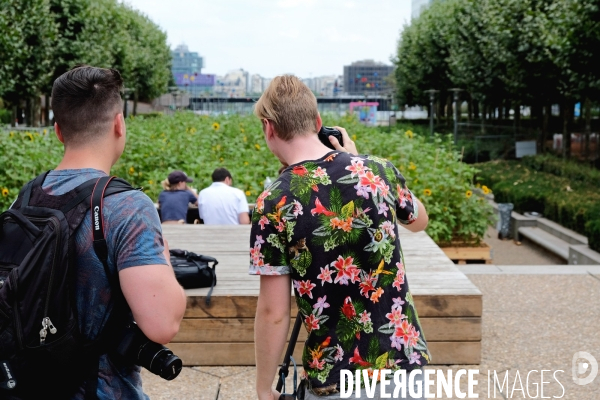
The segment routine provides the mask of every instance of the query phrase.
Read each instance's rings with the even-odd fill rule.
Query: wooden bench
[[[185,365],[230,365],[254,365],[254,318],[259,289],[259,277],[248,275],[250,226],[164,225],[163,232],[169,243],[170,248],[180,248],[218,258],[217,275],[218,281],[213,292],[211,305],[207,307],[204,300],[208,289],[194,289],[186,290],[188,298],[187,309],[179,332],[169,346],[183,361]],[[482,295],[472,282],[450,261],[436,244],[424,233],[411,233],[400,227],[400,238],[404,252],[408,281],[432,356],[434,364],[479,364],[481,359],[481,333]],[[301,360],[302,341],[307,336],[303,328],[295,353],[296,360]],[[292,316],[296,315],[297,309],[292,298]]]

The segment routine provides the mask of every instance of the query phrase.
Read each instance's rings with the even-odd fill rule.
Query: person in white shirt
[[[231,174],[226,168],[217,168],[212,174],[212,185],[202,190],[198,197],[198,205],[200,217],[206,225],[227,225],[250,224],[249,209],[246,197],[242,190],[232,187],[233,181]]]

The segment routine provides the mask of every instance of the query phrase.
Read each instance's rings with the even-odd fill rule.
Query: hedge
[[[590,248],[600,252],[600,192],[597,184],[591,184],[586,180],[573,179],[536,170],[516,161],[494,161],[476,165],[480,171],[477,175],[476,180],[487,185],[493,190],[496,202],[512,202],[517,212],[535,211],[541,213],[547,218],[588,237]],[[564,171],[572,171],[567,167]],[[564,175],[573,176],[566,173]]]
[[[566,161],[561,158],[549,154],[547,155],[527,156],[522,159],[523,164],[534,170],[544,172],[569,179],[575,181],[593,185],[600,190],[600,171],[589,166],[576,161]]]

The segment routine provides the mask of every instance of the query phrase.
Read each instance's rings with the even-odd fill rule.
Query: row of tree
[[[491,115],[505,116],[513,109],[515,125],[519,127],[521,106],[529,106],[540,129],[539,142],[545,143],[552,104],[560,104],[565,140],[565,156],[570,156],[570,135],[566,135],[573,120],[574,104],[583,103],[587,147],[589,143],[591,109],[600,99],[600,3],[596,0],[448,0],[435,2],[401,32],[395,64],[398,104],[417,105],[429,104],[429,94],[424,91],[432,89],[439,90],[437,97],[451,105],[451,89],[456,88],[464,90],[460,96],[469,103],[469,115],[482,120],[482,127]],[[440,106],[439,113],[447,112],[452,108]]]
[[[24,105],[26,124],[33,125],[39,124],[40,96],[46,95],[46,105],[55,79],[78,63],[102,67],[118,68],[124,79],[126,88],[130,88],[134,101],[134,113],[138,99],[152,99],[166,92],[172,78],[170,70],[171,56],[165,33],[145,15],[116,0],[0,0],[0,97],[15,111]],[[48,107],[45,107],[47,120]]]

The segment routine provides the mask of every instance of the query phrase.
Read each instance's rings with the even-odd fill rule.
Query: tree
[[[56,38],[57,31],[49,12],[49,0],[24,0],[20,1],[0,0],[0,58],[2,62],[0,69],[0,96],[12,105],[13,111],[12,124],[17,117],[17,110],[24,100],[27,104],[26,120],[28,124],[38,123],[33,116],[33,110],[37,105],[37,100],[51,73],[51,62],[53,54],[53,43]]]
[[[123,75],[126,82],[126,86],[133,89],[134,99],[134,115],[136,111],[138,99],[147,100],[153,99],[167,92],[171,73],[171,51],[166,42],[166,34],[146,16],[122,4],[120,10],[126,20],[127,29],[124,33],[127,39],[123,41],[123,45],[120,49]]]

